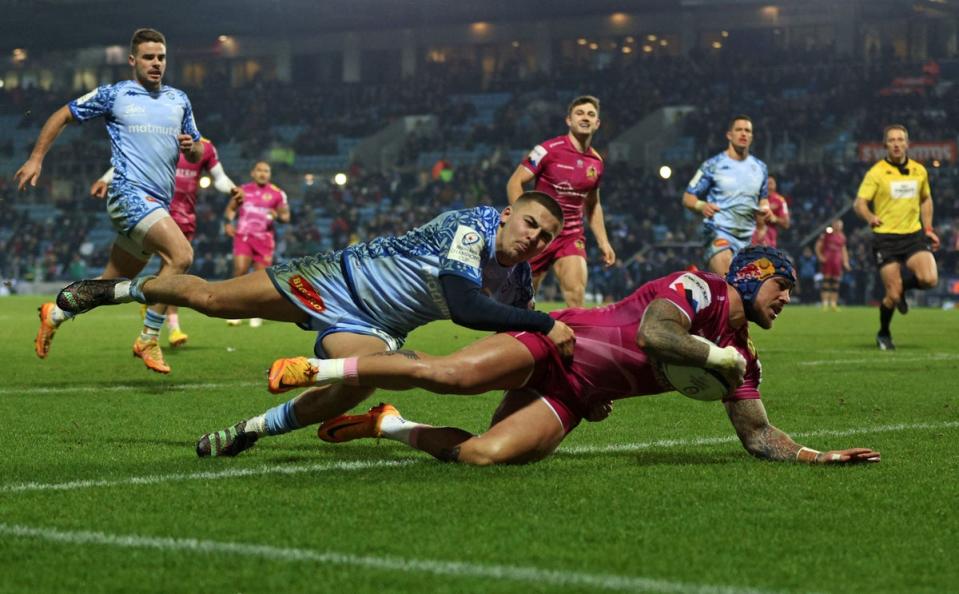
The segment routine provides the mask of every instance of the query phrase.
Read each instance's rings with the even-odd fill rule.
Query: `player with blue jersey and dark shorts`
[[[59,293],[57,304],[77,314],[101,305],[133,301],[147,303],[159,302],[191,308],[210,316],[225,318],[259,317],[291,322],[318,333],[314,350],[317,357],[339,359],[400,349],[410,331],[429,322],[446,318],[471,329],[495,331],[522,330],[544,334],[566,355],[572,354],[573,333],[563,322],[530,308],[533,294],[529,259],[544,251],[563,226],[563,212],[555,200],[542,192],[530,191],[501,212],[489,206],[447,212],[401,236],[379,238],[344,249],[301,258],[223,282],[208,282],[196,276],[172,275],[124,280],[96,280],[76,282]],[[332,388],[311,388],[289,401],[225,429],[202,436],[197,445],[198,456],[233,456],[253,446],[259,437],[280,434],[338,416],[368,397],[373,390],[356,386],[339,385]]]
[[[704,162],[689,183],[683,197],[683,205],[690,210],[703,216],[704,260],[709,270],[718,274],[725,275],[736,252],[749,245],[756,226],[757,217],[768,218],[770,213],[767,195],[768,171],[763,162],[748,153],[753,140],[752,121],[747,115],[737,115],[731,120],[726,136],[729,143],[727,149]]]
[[[60,108],[44,124],[30,157],[15,174],[20,190],[28,184],[36,186],[43,160],[58,135],[67,124],[103,117],[110,137],[114,176],[107,199],[107,210],[118,234],[101,278],[133,277],[142,270],[152,253],[157,253],[162,259],[160,275],[184,273],[192,262],[192,248],[168,212],[173,195],[176,164],[181,153],[191,162],[200,161],[203,153],[190,102],[185,93],[161,83],[166,66],[166,48],[164,35],[152,29],[140,29],[134,33],[128,60],[133,70],[133,79],[101,86]],[[170,373],[158,344],[158,333],[165,319],[165,305],[156,305],[147,312],[143,329],[133,344],[133,351],[153,372]],[[60,324],[73,315],[51,302],[40,307],[40,326],[35,343],[36,354],[46,359],[53,337]]]

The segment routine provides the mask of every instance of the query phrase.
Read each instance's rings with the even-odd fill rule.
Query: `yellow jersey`
[[[876,163],[866,174],[856,196],[872,203],[874,214],[882,220],[882,224],[872,230],[877,233],[892,234],[911,234],[921,229],[920,212],[920,203],[926,199],[931,199],[931,192],[926,169],[922,164],[909,159],[905,165],[906,174],[901,173],[899,168],[884,159]]]

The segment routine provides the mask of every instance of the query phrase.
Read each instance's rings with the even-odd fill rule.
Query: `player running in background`
[[[838,298],[841,280],[844,271],[851,271],[846,243],[846,238],[843,232],[843,223],[842,219],[836,219],[820,236],[815,245],[815,253],[820,265],[820,271],[823,276],[821,288],[822,309],[830,308],[834,311],[838,311]]]
[[[250,174],[253,181],[242,186],[243,199],[232,198],[226,209],[224,217],[226,233],[233,238],[234,277],[239,277],[247,273],[252,265],[255,271],[264,269],[272,265],[275,248],[275,238],[274,223],[278,220],[283,223],[289,223],[291,217],[286,193],[271,182],[271,167],[266,161],[257,161]],[[263,320],[257,316],[249,320],[252,327],[259,327]],[[242,322],[238,319],[229,319],[228,324],[235,326]]]
[[[399,349],[412,329],[442,318],[476,330],[524,330],[543,334],[565,354],[572,354],[573,334],[563,322],[529,308],[533,296],[530,269],[526,261],[542,252],[562,227],[562,210],[550,196],[539,192],[529,192],[501,212],[488,206],[447,212],[399,237],[384,237],[254,272],[231,280],[212,283],[191,275],[143,277],[135,280],[98,280],[74,282],[59,294],[57,302],[76,311],[133,300],[151,303],[156,301],[189,307],[207,315],[224,318],[254,317],[298,323],[302,328],[316,331],[315,356],[341,358]],[[253,446],[259,437],[284,433],[340,415],[368,397],[372,389],[343,385],[311,389],[257,416],[203,436],[196,447],[199,456],[233,456]]]
[[[776,180],[773,176],[769,176],[767,181],[768,193],[769,215],[765,217],[757,217],[756,228],[752,238],[752,245],[765,245],[771,247],[777,247],[778,234],[782,230],[788,229],[791,224],[787,201],[782,195],[778,193]]]
[[[768,177],[766,164],[748,153],[754,138],[751,119],[744,115],[737,115],[730,121],[726,136],[728,143],[727,149],[704,162],[689,183],[683,197],[683,205],[688,209],[703,216],[704,261],[710,271],[724,276],[735,253],[750,244],[756,225],[757,217],[768,218],[769,212],[767,181]]]
[[[583,220],[584,214],[598,243],[604,265],[610,268],[616,261],[615,253],[607,237],[602,206],[600,202],[599,187],[604,169],[603,161],[598,152],[591,146],[594,134],[600,126],[598,98],[586,95],[573,100],[569,106],[566,121],[570,131],[565,135],[548,140],[536,146],[517,168],[507,183],[507,195],[512,205],[523,192],[524,185],[535,179],[535,189],[553,196],[563,208],[565,227],[548,250],[530,262],[533,274],[534,291],[537,290],[551,267],[555,271],[566,304],[570,307],[582,307],[588,278]]]
[[[196,230],[196,205],[200,175],[205,171],[212,175],[214,188],[223,193],[231,195],[233,200],[242,202],[242,190],[235,185],[225,172],[214,145],[210,140],[201,137],[203,155],[197,163],[191,163],[182,154],[179,158],[176,168],[174,195],[168,212],[187,240],[192,243]],[[190,337],[181,329],[176,306],[168,306],[166,313],[166,324],[169,331],[168,339],[170,347],[178,347],[184,345]],[[90,194],[97,198],[105,198],[114,176],[114,168],[112,167],[91,186]]]
[[[420,388],[439,393],[475,394],[498,389],[507,390],[488,430],[479,437],[459,428],[430,426],[407,421],[390,404],[372,408],[369,413],[335,418],[321,425],[319,436],[326,441],[342,442],[365,437],[383,437],[404,443],[446,461],[480,465],[539,461],[552,453],[582,419],[601,420],[610,413],[612,400],[672,391],[655,361],[716,369],[735,387],[723,400],[730,420],[747,452],[762,459],[819,463],[879,461],[880,453],[865,449],[818,452],[793,441],[787,434],[770,424],[758,392],[763,370],[749,335],[747,320],[768,330],[790,300],[789,293],[795,282],[793,266],[782,252],[773,248],[754,246],[738,252],[725,279],[707,272],[677,272],[647,283],[621,302],[600,308],[563,310],[550,314],[573,328],[577,338],[571,363],[564,362],[558,350],[540,336],[521,331],[492,335],[443,358],[407,351],[344,360],[308,361],[309,374],[291,359],[280,359],[271,368],[271,389],[284,389],[283,378],[296,385],[342,381],[355,385],[400,390]],[[717,344],[698,342],[692,336],[706,337]]]
[[[30,157],[15,174],[20,191],[28,184],[36,187],[44,157],[63,128],[72,122],[104,117],[112,148],[111,163],[116,169],[107,200],[107,211],[118,234],[101,278],[133,277],[140,272],[154,252],[162,258],[160,276],[182,273],[189,269],[193,256],[192,248],[168,212],[173,193],[176,163],[181,152],[191,163],[202,159],[202,147],[189,100],[182,91],[162,84],[167,55],[164,35],[152,29],[140,29],[134,32],[128,61],[133,70],[133,79],[101,86],[57,110],[44,124]],[[170,373],[158,343],[158,334],[165,320],[165,306],[159,305],[147,312],[143,328],[133,344],[133,354],[142,359],[148,368],[159,373]],[[40,326],[35,341],[35,352],[41,358],[47,357],[53,337],[60,325],[73,315],[51,302],[40,307]]]
[[[883,134],[887,157],[877,163],[867,172],[857,193],[853,208],[859,216],[869,224],[873,232],[873,253],[886,292],[880,305],[880,326],[876,340],[879,350],[895,350],[889,326],[896,307],[903,316],[909,311],[904,292],[914,288],[926,289],[935,287],[938,282],[938,271],[932,251],[937,250],[941,243],[933,227],[933,204],[927,172],[923,165],[908,158],[908,133],[904,125],[895,124],[885,127]],[[908,272],[902,270],[903,263]]]

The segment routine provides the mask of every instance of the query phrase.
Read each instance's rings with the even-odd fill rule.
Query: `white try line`
[[[80,480],[57,483],[41,483],[35,482],[0,485],[0,495],[42,491],[68,491],[93,488],[138,485],[147,485],[171,482],[197,480],[218,480],[275,474],[290,475],[315,472],[350,471],[374,468],[394,468],[429,462],[429,457],[411,459],[378,461],[353,461],[283,466],[262,466],[214,471],[149,475],[117,479],[100,479]],[[596,446],[575,446],[559,448],[556,455],[575,455],[638,451],[656,448],[666,448],[737,443],[739,437],[729,436],[686,439],[668,439],[645,442]],[[959,420],[937,423],[896,424],[841,430],[822,430],[792,433],[792,437],[840,437],[854,435],[913,430],[933,430],[959,427]]]
[[[230,555],[286,562],[299,562],[324,565],[359,567],[408,573],[430,574],[436,576],[520,582],[569,588],[587,588],[617,591],[656,592],[683,594],[766,594],[770,591],[737,587],[693,584],[667,580],[623,575],[554,570],[531,566],[487,564],[457,561],[349,554],[335,551],[279,547],[246,543],[200,539],[114,534],[92,531],[70,531],[0,523],[0,535],[75,545],[95,545],[129,549],[146,549],[215,555]]]
[[[172,383],[164,383],[132,385],[80,386],[38,387],[8,388],[0,389],[0,395],[56,394],[61,393],[91,393],[114,392],[141,392],[155,390],[165,392],[176,392],[192,390],[200,390],[245,387],[262,387],[266,393],[266,382],[245,382],[193,383],[176,384]]]
[[[39,483],[33,482],[0,486],[0,494],[42,491],[67,491],[100,487],[147,485],[170,482],[204,480],[216,480],[275,474],[282,475],[336,471],[352,471],[383,467],[399,467],[421,462],[418,458],[407,460],[361,461],[349,461],[319,464],[239,468],[217,471],[149,475],[117,479],[78,480],[60,483]]]
[[[890,364],[905,363],[950,361],[959,360],[959,353],[940,353],[930,353],[919,355],[906,355],[904,356],[892,353],[886,353],[866,358],[846,359],[838,359],[799,361],[797,365],[806,366],[839,365],[859,364],[870,365],[868,364],[880,365],[887,368]]]

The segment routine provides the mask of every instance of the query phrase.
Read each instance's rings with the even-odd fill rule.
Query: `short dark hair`
[[[892,124],[886,126],[883,130],[883,143],[885,143],[889,132],[893,130],[899,130],[903,131],[908,141],[908,130],[904,125],[900,124]]]
[[[742,114],[737,114],[730,119],[727,130],[732,130],[734,127],[736,121],[742,120],[750,122],[752,125],[752,120],[748,115]]]
[[[571,114],[574,108],[580,105],[587,104],[593,105],[598,113],[600,112],[600,101],[597,97],[590,95],[582,95],[577,97],[569,104],[567,114]]]
[[[156,42],[166,45],[166,41],[164,35],[155,29],[149,28],[140,28],[135,31],[131,39],[130,48],[131,54],[135,56],[137,48],[140,44],[148,42]]]
[[[536,202],[548,210],[559,222],[561,227],[564,225],[564,217],[562,208],[556,200],[547,193],[535,190],[524,191],[516,201],[514,205],[518,206],[522,203]]]

